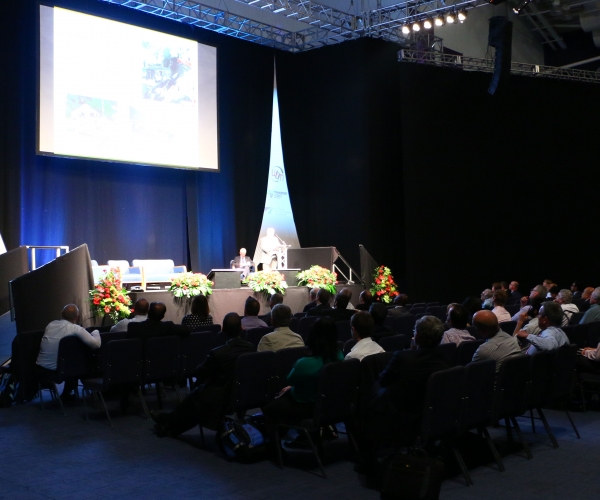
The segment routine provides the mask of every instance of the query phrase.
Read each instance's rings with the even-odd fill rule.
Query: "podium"
[[[208,273],[207,278],[214,281],[213,289],[230,289],[241,288],[241,274],[240,270],[236,269],[213,269]]]

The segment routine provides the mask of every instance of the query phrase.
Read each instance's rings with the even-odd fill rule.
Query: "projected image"
[[[98,98],[70,94],[67,96],[66,109],[66,117],[68,121],[67,131],[70,135],[91,137],[100,140],[108,136],[117,132],[114,126],[117,109],[117,102]]]
[[[147,40],[142,43],[144,52],[142,74],[142,98],[163,102],[191,104],[196,102],[197,92],[193,71],[194,67],[191,50],[183,47],[156,46]]]

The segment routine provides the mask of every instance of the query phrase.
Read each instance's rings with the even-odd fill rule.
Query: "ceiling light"
[[[428,30],[432,28],[432,24],[431,20],[428,19],[424,21],[423,24],[424,29],[426,29]]]
[[[412,29],[415,33],[416,32],[420,31],[420,26],[418,22],[417,22],[412,25]]]
[[[465,10],[463,10],[458,13],[458,19],[461,23],[465,21],[467,17],[467,11]]]
[[[442,26],[444,25],[444,21],[442,17],[441,16],[437,16],[434,20],[435,27],[436,26]]]
[[[410,30],[408,26],[407,25],[403,25],[405,26],[402,26],[402,30],[401,30],[403,34],[408,35],[410,32]]]
[[[453,13],[448,13],[446,16],[446,23],[451,24],[453,24],[455,21],[455,17]]]

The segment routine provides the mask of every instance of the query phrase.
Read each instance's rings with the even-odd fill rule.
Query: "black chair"
[[[511,335],[513,334],[516,327],[517,323],[516,321],[506,321],[499,323],[499,325],[500,329],[507,333]]]
[[[566,406],[570,399],[575,378],[578,346],[574,344],[562,347],[552,352],[550,371],[552,375],[552,382],[549,390],[548,405],[557,406],[561,408],[566,414],[575,432],[578,439],[580,439],[580,435],[576,427]]]
[[[299,326],[300,318],[298,317],[292,317],[290,323],[289,327],[294,333],[298,333],[299,335]]]
[[[393,352],[406,349],[410,347],[411,339],[405,335],[395,335],[381,338],[378,343],[386,352]]]
[[[413,306],[410,311],[410,314],[415,315],[420,314],[424,314],[426,310],[425,307],[417,307]]]
[[[214,324],[210,325],[206,325],[197,327],[194,331],[194,332],[198,332],[209,331],[214,333],[217,334],[221,331],[221,325],[217,324]]]
[[[127,390],[136,386],[138,396],[147,419],[151,419],[141,391],[142,373],[142,341],[138,339],[122,339],[109,342],[105,351],[105,371],[103,377],[83,380],[83,391],[90,393],[100,402],[106,414],[110,427],[112,423],[102,392],[116,387]],[[86,420],[89,420],[86,399],[84,396],[84,403]]]
[[[275,353],[272,376],[273,388],[273,394],[275,395],[281,391],[284,387],[288,385],[287,380],[287,376],[290,372],[295,364],[299,359],[310,355],[310,349],[306,347],[297,347],[295,348],[288,348],[277,351]]]
[[[415,324],[416,320],[416,316],[412,315],[408,315],[397,317],[387,317],[384,324],[389,327],[393,330],[398,334],[405,335],[412,339]]]
[[[434,307],[439,306],[440,306],[440,302],[431,302],[426,304],[426,308]]]
[[[274,327],[261,327],[255,328],[250,329],[245,332],[246,340],[251,343],[256,347],[257,347],[261,340],[263,336],[274,331]]]
[[[202,364],[211,350],[216,347],[216,340],[217,334],[209,331],[203,332],[195,332],[186,337],[180,339],[181,352],[180,359],[181,364],[180,371],[180,376],[189,379],[189,385],[192,389],[192,378],[198,366]]]
[[[573,313],[569,321],[569,325],[574,325],[579,324],[579,323],[584,315],[585,313],[585,311],[581,312]]]
[[[344,422],[350,443],[356,449],[354,438],[352,434],[350,424],[354,420],[356,396],[358,391],[360,360],[352,359],[347,361],[330,363],[324,366],[320,376],[314,413],[312,419],[307,419],[299,423],[277,423],[275,433],[279,464],[282,469],[283,467],[279,429],[295,429],[305,434],[320,467],[323,477],[327,478],[320,456],[322,452],[322,444],[319,431],[322,427]],[[317,446],[316,448],[310,433],[317,433]]]
[[[528,402],[533,433],[535,430],[535,426],[533,410],[536,410],[545,428],[554,448],[558,448],[558,443],[548,424],[547,420],[542,410],[542,406],[546,405],[549,397],[549,393],[552,382],[552,375],[550,371],[552,362],[553,352],[545,352],[541,351],[531,356],[531,381]]]
[[[439,440],[451,449],[469,486],[473,484],[472,480],[461,455],[454,443],[455,438],[460,434],[460,427],[465,369],[461,366],[432,373],[429,378],[425,394],[420,434],[422,446],[427,447],[432,445]]]
[[[235,365],[234,376],[234,381],[231,399],[231,411],[237,413],[239,417],[243,416],[247,410],[262,407],[268,403],[273,397],[271,380],[274,372],[275,353],[271,351],[262,351],[264,352],[249,353],[243,354],[237,358]]]
[[[492,422],[497,422],[501,419],[505,419],[507,433],[509,440],[512,440],[511,422],[525,450],[528,459],[533,459],[532,455],[528,445],[524,438],[518,423],[516,417],[524,414],[528,408],[528,396],[530,383],[531,365],[531,356],[524,354],[509,356],[503,361],[498,373],[495,391],[495,395],[494,408],[492,418]]]
[[[356,342],[354,339],[350,339],[343,343],[343,348],[342,353],[343,351],[344,356],[346,356],[356,344]]]
[[[479,331],[475,326],[467,326],[467,329],[470,334],[476,339],[478,340],[482,339],[481,333]]]
[[[107,325],[105,326],[96,326],[88,327],[84,328],[90,333],[95,330],[98,330],[99,334],[110,332],[111,329],[113,325]]]
[[[504,471],[505,469],[499,454],[488,432],[487,427],[491,422],[494,400],[494,385],[496,377],[495,364],[495,360],[486,360],[467,364],[465,368],[465,373],[463,397],[463,408],[460,429],[461,434],[468,432],[472,429],[476,429],[484,437],[500,471]]]
[[[579,380],[580,396],[582,401],[583,407],[584,412],[587,412],[587,407],[585,399],[585,394],[598,394],[600,391],[600,374],[590,373],[585,373],[579,372]]]
[[[359,392],[357,402],[357,406],[358,422],[359,426],[369,425],[369,422],[364,422],[364,414],[369,403],[376,395],[381,387],[379,386],[378,379],[381,372],[387,367],[393,356],[394,352],[385,352],[367,356],[361,361],[360,368],[360,377]]]
[[[41,341],[44,334],[44,330],[18,333],[14,338],[11,345],[11,362],[10,369],[13,374],[19,381],[19,385],[15,397],[15,401],[20,403],[34,399],[39,389],[38,384],[37,366],[36,362],[39,354]]]
[[[309,316],[300,319],[299,326],[299,330],[298,334],[305,340],[311,327],[318,318],[319,320],[319,316]]]
[[[515,315],[521,308],[519,303],[518,300],[516,304],[509,305],[508,303],[505,307],[505,308],[510,315],[511,313],[511,317]]]
[[[180,375],[180,362],[181,344],[179,336],[167,336],[165,337],[156,337],[146,340],[145,347],[145,352],[143,358],[143,373],[142,384],[145,385],[155,384],[159,408],[162,408],[162,401],[161,390],[165,382],[171,383],[177,395],[178,401],[182,401],[180,395],[177,382]]]
[[[338,336],[338,341],[345,342],[351,338],[352,336],[350,324],[350,321],[339,321],[335,323],[337,328]]]
[[[95,351],[96,359],[96,372],[93,376],[98,376],[103,374],[104,372],[105,359],[106,355],[106,350],[109,343],[114,340],[119,340],[126,339],[127,335],[127,331],[123,332],[108,332],[100,333],[101,345],[99,349]]]
[[[426,307],[426,303],[414,303],[411,308],[415,307],[420,308],[420,307],[424,308]]]
[[[306,317],[306,313],[304,312],[297,312],[299,313],[294,313],[293,317],[296,318],[301,318]]]
[[[465,366],[471,363],[473,356],[476,351],[486,340],[476,340],[474,341],[463,341],[457,346],[456,351],[454,356],[455,364],[458,365]]]
[[[445,359],[451,366],[455,366],[455,357],[457,346],[453,343],[447,343],[445,344],[439,344],[436,348],[437,351],[442,354]]]

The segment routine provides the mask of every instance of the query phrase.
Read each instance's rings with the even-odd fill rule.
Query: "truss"
[[[494,63],[493,59],[482,59],[451,55],[437,53],[429,51],[422,51],[416,50],[404,49],[399,52],[399,58],[401,61],[417,63],[443,67],[451,67],[471,71],[479,71],[492,73],[494,70]],[[566,68],[518,63],[513,62],[511,65],[511,73],[517,75],[526,76],[595,83],[600,83],[600,73],[593,71],[579,70],[571,68]]]

